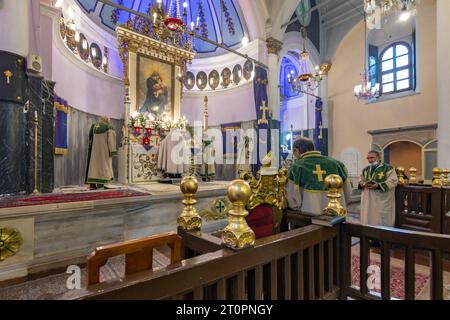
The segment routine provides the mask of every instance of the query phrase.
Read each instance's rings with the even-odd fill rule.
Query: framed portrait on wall
[[[175,81],[175,65],[142,54],[138,54],[137,71],[137,111],[142,114],[146,114],[150,113],[158,117],[166,113],[170,119],[174,117],[174,103]]]

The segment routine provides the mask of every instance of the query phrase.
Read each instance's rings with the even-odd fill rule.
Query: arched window
[[[413,63],[411,46],[404,42],[397,42],[386,48],[381,54],[380,63],[381,61],[381,90],[382,94],[388,94],[410,90],[413,88]]]

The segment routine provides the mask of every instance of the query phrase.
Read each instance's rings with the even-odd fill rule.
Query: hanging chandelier
[[[329,69],[329,64],[324,64],[320,66],[316,66],[315,73],[311,73],[305,68],[302,73],[298,75],[292,70],[287,76],[288,83],[291,87],[292,92],[297,93],[312,91],[316,90],[320,85],[320,84],[323,79],[323,75],[327,73]],[[310,58],[310,53],[307,51],[306,46],[307,31],[305,27],[302,26],[301,33],[303,40],[303,49],[298,58],[300,64],[306,64],[306,61]]]
[[[373,0],[364,0],[364,11],[366,15],[370,17],[375,14],[378,8],[380,9],[382,15],[386,17],[392,14],[400,14],[400,20],[407,20],[411,15],[415,15],[417,11],[417,6],[418,0],[379,0],[381,1]]]
[[[367,102],[375,99],[379,96],[380,90],[380,83],[373,83],[370,78],[366,67],[367,51],[367,20],[365,14],[364,19],[365,32],[364,35],[364,70],[361,75],[361,83],[354,87],[354,96],[357,101],[362,101]]]

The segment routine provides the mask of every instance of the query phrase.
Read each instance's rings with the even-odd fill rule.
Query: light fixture
[[[82,42],[82,46],[83,50],[86,50],[88,46],[88,44],[87,40],[84,39]]]
[[[77,44],[78,42],[79,44],[80,38],[80,33],[77,31],[76,30],[74,38]]]
[[[95,59],[97,56],[97,52],[95,48],[91,48],[91,53],[93,58]]]
[[[309,57],[309,53],[306,49],[306,43],[307,33],[307,29],[304,27],[302,27],[301,30],[301,35],[303,39],[303,50],[300,54],[300,55],[303,60],[307,60]]]
[[[366,67],[367,51],[367,18],[364,14],[364,31],[365,29],[364,38],[364,70],[361,75],[362,79],[361,83],[354,87],[354,96],[357,101],[362,101],[367,102],[377,98],[379,95],[380,88],[380,84],[378,83],[373,84],[370,80],[368,72]]]
[[[404,21],[408,20],[411,16],[416,14],[418,0],[380,0],[379,4],[381,11],[382,16],[388,16],[394,13],[394,14],[400,14],[399,21]],[[369,16],[374,15],[378,6],[376,0],[364,0],[364,12]],[[409,14],[405,13],[409,11]]]

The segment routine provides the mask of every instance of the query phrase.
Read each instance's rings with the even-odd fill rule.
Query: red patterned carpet
[[[391,273],[390,277],[391,287],[391,297],[398,299],[405,299],[405,275],[403,267],[396,266],[391,264]],[[415,280],[415,293],[416,297],[419,295],[428,283],[430,279],[429,275],[423,273],[419,273],[416,269]],[[360,282],[359,265],[360,261],[359,256],[353,254],[352,259],[352,285],[358,287],[360,286]],[[375,265],[380,267],[380,262],[378,261],[371,260],[370,265]],[[381,293],[381,290],[373,290],[378,293]]]
[[[147,196],[151,194],[147,193],[144,193],[132,190],[122,190],[109,191],[87,192],[83,193],[61,194],[54,194],[35,196],[12,197],[0,200],[0,208],[7,208],[29,206],[51,204],[59,203],[76,202],[90,201],[122,198]]]

